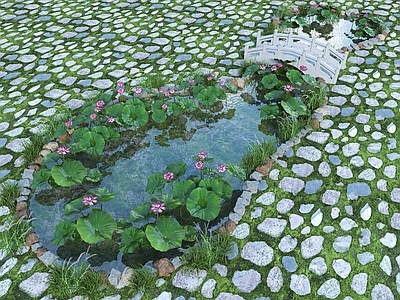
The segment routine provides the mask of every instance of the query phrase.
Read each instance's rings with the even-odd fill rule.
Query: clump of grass
[[[263,140],[254,142],[249,144],[249,148],[248,152],[246,152],[242,158],[241,163],[242,168],[245,169],[247,176],[259,166],[265,163],[267,158],[271,156],[277,150],[277,145],[276,140],[269,139],[271,140]]]
[[[151,73],[153,74],[149,74],[141,84],[144,88],[152,88],[159,89],[165,85],[166,84],[166,80],[165,79],[161,73]]]
[[[326,98],[326,92],[325,87],[321,86],[319,86],[312,89],[310,89],[303,94],[303,98],[306,105],[308,109],[312,111],[322,106],[323,102]]]
[[[61,264],[56,264],[51,267],[49,279],[50,288],[54,297],[62,299],[68,299],[73,293],[82,294],[92,294],[100,288],[105,283],[100,274],[96,275],[94,271],[91,270],[88,260],[91,256],[88,256],[84,259],[82,259],[83,255],[88,254],[84,252],[78,258],[75,262],[71,262],[71,259],[65,261]]]
[[[24,150],[22,153],[22,157],[25,163],[25,164],[29,164],[33,162],[39,154],[39,153],[42,148],[43,144],[43,136],[36,134],[34,135],[33,135],[29,141],[23,143]]]
[[[7,182],[2,183],[0,187],[0,206],[6,206],[10,208],[13,208],[15,204],[16,199],[20,194],[20,190],[18,186],[7,181]]]
[[[182,262],[186,265],[187,268],[192,268],[209,270],[217,263],[227,263],[227,256],[232,250],[232,246],[230,233],[224,232],[219,233],[214,235],[212,233],[202,232],[197,236],[195,245],[189,248],[181,257]]]
[[[282,140],[286,141],[296,136],[300,131],[303,128],[308,124],[309,124],[310,118],[309,116],[302,118],[298,118],[288,116],[284,118],[280,118],[278,121],[278,135]]]
[[[25,243],[25,236],[29,233],[31,228],[28,221],[21,219],[17,219],[12,216],[8,216],[0,222],[5,224],[8,228],[8,229],[0,233],[0,242],[2,250],[6,252],[6,255],[17,252]]]
[[[152,269],[143,267],[139,268],[134,267],[132,270],[132,274],[130,277],[130,291],[133,293],[137,293],[143,291],[150,291],[154,288],[156,280],[157,280],[157,276],[156,274]]]

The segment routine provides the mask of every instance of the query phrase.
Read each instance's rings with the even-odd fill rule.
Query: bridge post
[[[293,29],[290,29],[290,31],[286,42],[286,46],[291,47],[293,44]]]
[[[256,41],[256,47],[260,46],[261,45],[260,40],[261,34],[259,30],[256,35],[257,40]]]
[[[330,56],[330,44],[328,41],[327,43],[324,50],[323,57],[326,58]]]
[[[244,57],[245,62],[248,58],[249,45],[247,44],[245,44]]]
[[[278,44],[278,32],[276,28],[274,31],[272,45],[274,46]]]

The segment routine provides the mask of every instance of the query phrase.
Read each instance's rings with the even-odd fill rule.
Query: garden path
[[[368,9],[387,17],[390,32],[386,40],[371,49],[364,49],[351,53],[337,85],[333,86],[328,105],[319,111],[325,115],[318,130],[309,132],[280,148],[276,157],[277,161],[266,178],[260,178],[256,172],[247,184],[244,198],[251,200],[245,210],[238,209],[230,216],[239,223],[234,233],[237,249],[225,266],[215,265],[216,273],[209,270],[190,276],[179,271],[169,279],[175,287],[163,291],[163,286],[158,288],[158,299],[184,299],[189,294],[196,298],[233,299],[398,299],[400,295],[400,255],[397,234],[400,229],[400,186],[398,182],[400,152],[396,137],[399,120],[400,83],[399,6],[395,0],[369,1],[339,1],[342,8]],[[161,3],[142,1],[83,1],[21,0],[0,3],[0,96],[0,180],[19,179],[23,163],[20,156],[22,144],[34,132],[40,129],[40,120],[56,115],[59,104],[74,108],[81,106],[92,90],[113,88],[118,79],[131,80],[131,87],[136,86],[138,77],[153,72],[159,72],[174,79],[178,73],[203,67],[212,68],[226,75],[237,75],[244,43],[268,23],[272,6],[280,5],[282,1],[272,1],[265,5],[262,1],[168,1]],[[28,293],[37,299],[52,299],[48,289],[48,270],[41,265],[28,249],[22,249],[21,253],[5,257],[0,250],[0,299],[29,299]],[[124,293],[117,290],[103,300],[125,299]],[[0,206],[0,215],[9,214],[8,208]]]

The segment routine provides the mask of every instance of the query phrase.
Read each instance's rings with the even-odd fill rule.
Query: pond
[[[267,135],[259,131],[260,121],[259,106],[247,103],[238,95],[230,95],[227,99],[222,101],[223,107],[218,114],[219,118],[209,119],[205,121],[189,119],[180,130],[172,134],[168,128],[158,129],[154,127],[147,131],[145,136],[140,142],[140,146],[127,157],[123,155],[123,151],[113,151],[111,157],[120,157],[107,166],[107,161],[98,162],[104,170],[105,175],[100,183],[100,187],[105,187],[116,195],[110,202],[102,203],[102,208],[109,213],[116,219],[121,218],[129,219],[129,214],[132,209],[139,205],[149,201],[151,197],[145,190],[148,177],[155,172],[159,172],[165,169],[169,164],[183,161],[189,166],[187,174],[200,173],[195,167],[192,157],[201,151],[207,152],[209,156],[214,157],[213,165],[225,164],[229,162],[239,164],[243,155],[248,149],[249,143],[259,140],[274,139],[274,136]],[[58,189],[51,189],[48,185],[37,190],[31,200],[30,206],[33,217],[33,226],[43,245],[54,253],[58,254],[62,258],[69,258],[63,246],[57,247],[51,243],[56,225],[66,218],[63,211],[64,205],[74,198],[62,197],[53,203],[44,203],[41,194],[46,193],[48,198]],[[131,263],[126,255],[114,251],[109,257],[106,256],[91,264],[108,271],[112,268],[116,268],[122,271],[125,265]],[[240,190],[242,183],[239,179],[231,177],[229,180],[234,190]],[[228,215],[235,203],[228,203],[227,209],[216,221]],[[117,149],[128,149],[130,141],[124,145],[120,145]],[[149,258],[148,252],[145,256],[146,261],[140,261],[143,265]],[[245,92],[252,92],[250,87]],[[87,250],[83,248],[78,253]],[[107,247],[114,248],[113,244]]]

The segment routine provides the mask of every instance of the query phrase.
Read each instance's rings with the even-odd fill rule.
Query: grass
[[[0,185],[0,206],[6,206],[10,208],[10,209],[14,207],[16,198],[20,195],[20,191],[19,187],[15,184],[13,184],[8,181],[5,182]]]
[[[326,89],[324,86],[320,85],[319,86],[312,89],[310,89],[303,94],[303,98],[306,105],[308,109],[312,111],[322,106],[323,102],[326,98]]]
[[[269,157],[276,151],[277,145],[275,140],[263,140],[250,143],[248,152],[246,152],[242,158],[241,163],[241,167],[245,169],[247,176],[260,165],[264,164],[267,158]]]
[[[141,84],[144,88],[154,88],[158,90],[159,89],[162,87],[167,83],[165,78],[164,77],[161,73],[151,73],[153,74],[149,74]]]
[[[25,245],[25,236],[30,232],[30,228],[29,222],[21,219],[16,219],[12,216],[8,216],[3,219],[1,223],[8,224],[8,229],[0,233],[0,238],[2,250],[4,250],[8,255],[16,252],[21,249],[21,247]]]
[[[65,261],[61,264],[52,266],[49,279],[50,288],[54,297],[62,299],[67,299],[74,294],[81,294],[91,296],[91,299],[95,299],[96,295],[105,282],[103,275],[99,273],[97,273],[90,269],[90,265],[87,260],[92,256],[82,259],[83,255],[88,254],[84,252],[78,258],[75,262],[71,262],[71,259]]]
[[[132,270],[132,274],[129,279],[131,283],[130,286],[130,291],[134,294],[135,294],[142,291],[151,291],[151,289],[154,289],[155,283],[157,279],[157,275],[156,274],[153,270],[149,268],[142,267],[140,268],[133,268]]]
[[[196,244],[188,249],[181,257],[183,264],[188,268],[202,269],[209,270],[217,263],[221,263],[226,264],[227,260],[226,255],[232,251],[232,245],[231,243],[232,239],[229,233],[221,233],[213,235],[211,233],[203,232],[196,238]]]
[[[283,118],[278,119],[278,135],[281,140],[286,141],[296,136],[300,130],[306,126],[309,122],[308,119],[302,119],[288,116]]]
[[[32,163],[37,157],[43,145],[43,136],[42,136],[38,134],[34,134],[28,142],[24,142],[23,144],[24,150],[22,153],[22,155],[25,165],[28,164]]]

